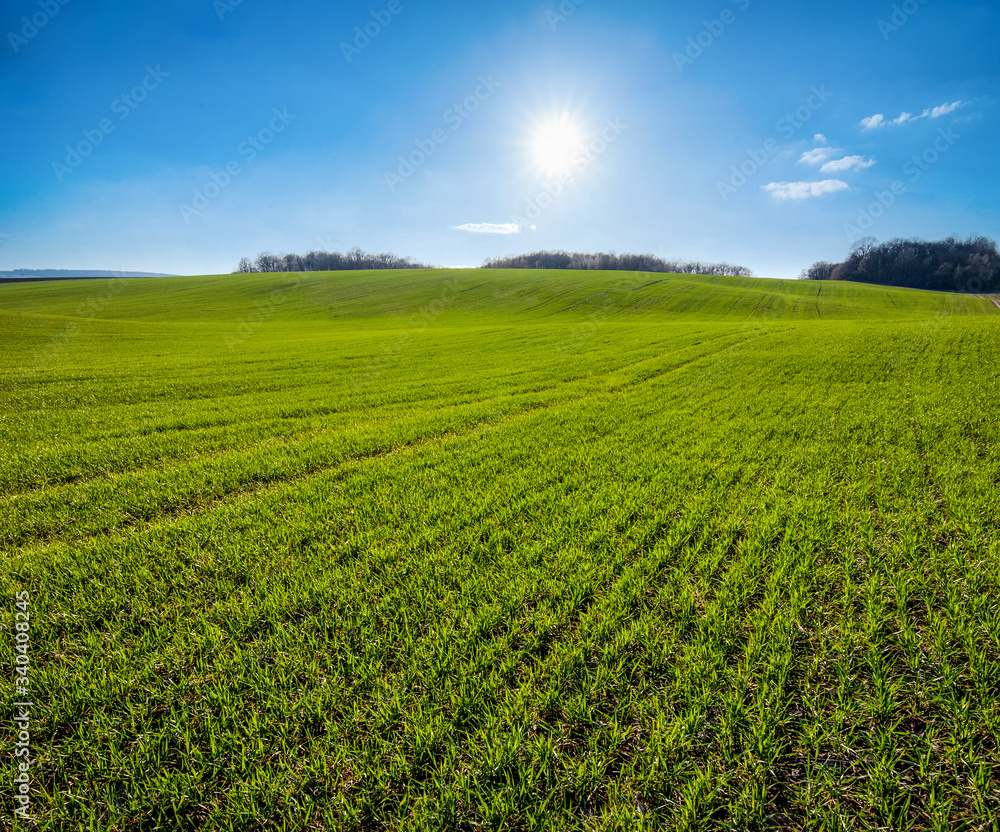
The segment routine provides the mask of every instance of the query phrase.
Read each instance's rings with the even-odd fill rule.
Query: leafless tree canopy
[[[951,238],[937,242],[898,238],[879,244],[872,238],[865,238],[854,245],[846,261],[838,264],[820,262],[801,272],[800,279],[823,280],[843,280],[942,291],[973,292],[1000,292],[1000,254],[994,241],[982,236],[962,241]]]
[[[483,263],[483,268],[496,269],[566,269],[651,272],[729,276],[752,277],[754,273],[748,268],[727,263],[709,263],[686,261],[668,261],[652,255],[601,253],[593,254],[571,253],[563,251],[541,251],[528,254],[489,259]]]
[[[838,264],[833,263],[826,261],[819,261],[814,264],[800,273],[799,279],[804,280],[829,280],[834,270]]]
[[[593,254],[571,253],[563,251],[542,251],[529,254],[491,259],[483,263],[483,268],[502,269],[568,269],[676,273],[727,276],[753,277],[751,269],[731,264],[665,260],[653,255],[601,253]],[[431,267],[390,253],[370,254],[355,248],[344,254],[337,252],[312,251],[305,255],[262,252],[254,259],[243,257],[233,273],[321,271],[372,269],[410,269]]]
[[[289,254],[276,255],[270,252],[262,252],[253,260],[243,257],[235,269],[234,273],[280,272],[398,269],[430,268],[423,264],[414,262],[409,258],[402,258],[390,253],[373,254],[364,252],[356,247],[346,253],[319,251],[311,251],[305,255]]]

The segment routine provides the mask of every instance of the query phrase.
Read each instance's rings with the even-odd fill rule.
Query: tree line
[[[880,244],[873,237],[866,237],[854,244],[847,259],[841,263],[819,261],[803,271],[799,277],[808,280],[844,280],[882,285],[956,292],[1000,292],[1000,254],[995,241],[981,236],[962,241],[952,237],[936,242],[898,238]]]
[[[726,276],[753,277],[753,272],[748,268],[728,263],[714,263],[666,260],[649,254],[626,254],[604,253],[588,254],[559,251],[541,251],[528,254],[487,259],[481,268],[494,269],[567,269],[672,273]],[[416,269],[433,267],[391,253],[371,254],[356,247],[344,254],[339,252],[311,251],[305,255],[262,252],[253,259],[243,257],[232,273],[262,273],[330,271],[374,269]]]
[[[487,259],[481,267],[488,269],[558,269],[651,272],[728,276],[753,277],[753,272],[748,268],[728,263],[707,263],[695,261],[680,261],[666,260],[650,254],[625,254],[603,253],[591,254],[573,253],[561,251],[540,251],[528,254]]]
[[[356,247],[344,254],[339,252],[311,251],[304,255],[292,254],[276,254],[266,251],[259,254],[252,260],[246,257],[242,258],[233,273],[309,272],[316,271],[364,270],[387,269],[414,269],[431,267],[413,261],[409,258],[401,258],[391,253],[367,253]]]

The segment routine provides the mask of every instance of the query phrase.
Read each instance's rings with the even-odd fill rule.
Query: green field
[[[462,270],[196,277],[0,285],[0,527],[6,748],[14,747],[15,595],[30,593],[31,817],[25,828],[69,830],[535,830],[788,829],[995,830],[1000,801],[1000,313],[988,299],[851,284],[641,274]],[[14,756],[4,755],[2,828],[14,817]]]

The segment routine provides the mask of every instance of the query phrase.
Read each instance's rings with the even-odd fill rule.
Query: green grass
[[[0,670],[14,702],[14,595],[31,592],[32,814],[40,830],[277,829],[435,830],[802,829],[985,830],[1000,813],[1000,312],[989,300],[861,285],[659,275],[467,270],[88,281],[0,285],[0,537],[4,607]],[[0,782],[5,824],[13,816],[12,756]]]

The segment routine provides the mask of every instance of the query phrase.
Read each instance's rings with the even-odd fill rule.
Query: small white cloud
[[[878,114],[862,119],[861,125],[867,130],[888,126],[905,124],[922,118],[935,119],[948,114],[962,106],[963,102],[959,100],[950,104],[946,103],[937,107],[925,109],[920,116],[915,116],[911,113],[903,112],[895,119],[886,122],[884,114]]]
[[[775,199],[786,200],[802,200],[812,197],[818,197],[823,195],[837,192],[849,188],[848,184],[840,180],[831,179],[817,182],[788,182],[772,183],[762,186],[762,190],[771,194]]]
[[[496,224],[490,223],[469,223],[457,226],[453,226],[454,229],[476,233],[497,234],[507,235],[519,233],[520,229],[517,223]]]
[[[829,161],[822,165],[820,169],[822,173],[834,173],[852,170],[861,170],[872,166],[876,164],[876,160],[857,155],[845,157],[841,159]]]
[[[819,144],[825,145],[828,144],[828,139],[824,134],[818,133],[814,135],[814,141]]]
[[[821,147],[810,151],[804,152],[799,160],[799,163],[812,164],[820,164],[828,159],[830,155],[834,152],[833,148],[827,147]]]
[[[925,110],[920,117],[934,119],[948,114],[959,108],[964,103],[960,100],[949,104],[947,103],[935,108]]]
[[[861,124],[866,130],[884,127],[892,125],[900,125],[917,119],[911,113],[903,112],[895,119],[886,122],[884,114],[878,114],[862,119]]]

